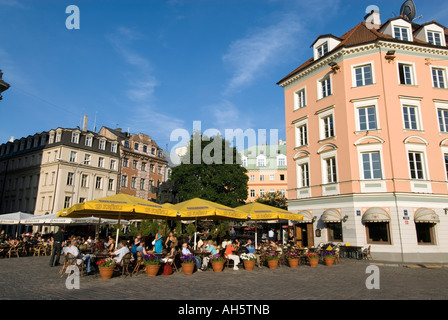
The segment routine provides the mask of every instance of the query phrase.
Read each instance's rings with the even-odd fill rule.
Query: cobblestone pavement
[[[60,267],[48,267],[49,257],[26,257],[6,259],[0,259],[0,300],[7,300],[155,300],[230,300],[247,301],[262,300],[266,301],[277,300],[439,300],[448,300],[448,266],[406,267],[378,263],[380,289],[366,289],[366,279],[371,275],[365,270],[371,263],[359,261],[345,260],[338,264],[328,267],[322,264],[315,268],[301,264],[296,270],[284,265],[274,271],[264,267],[248,271],[243,268],[236,271],[226,267],[222,273],[216,273],[211,270],[204,272],[196,272],[191,275],[184,275],[181,271],[169,276],[148,277],[143,271],[138,276],[126,277],[115,275],[111,280],[102,280],[97,274],[80,277],[80,288],[68,290],[66,286],[67,275],[59,275]]]

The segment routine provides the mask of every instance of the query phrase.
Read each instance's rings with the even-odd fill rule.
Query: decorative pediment
[[[384,142],[384,140],[378,137],[374,136],[364,136],[356,141],[354,144],[355,146],[373,144],[379,144],[377,143],[383,144]]]
[[[331,151],[337,150],[337,146],[331,143],[329,143],[324,145],[320,148],[319,149],[317,153],[319,154],[324,153]]]
[[[419,136],[408,136],[403,142],[406,144],[422,144],[427,145],[429,144],[427,140]]]

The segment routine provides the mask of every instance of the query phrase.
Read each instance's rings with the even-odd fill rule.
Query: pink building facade
[[[447,29],[435,21],[419,25],[402,16],[380,23],[380,12],[372,12],[362,22],[340,37],[329,34],[318,37],[313,44],[313,57],[277,83],[284,88],[286,117],[289,210],[304,214],[306,220],[295,229],[302,245],[310,246],[330,242],[370,248],[374,259],[408,262],[448,262],[448,102],[448,62]]]

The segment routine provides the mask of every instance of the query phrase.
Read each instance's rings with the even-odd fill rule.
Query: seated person
[[[212,240],[209,240],[205,249],[205,252],[210,253],[210,256],[218,254],[218,253],[214,245]],[[209,255],[207,258],[207,256],[203,258],[203,260],[202,269],[206,269],[210,260],[210,259]]]
[[[230,244],[227,245],[225,252],[225,256],[226,258],[234,261],[234,270],[238,270],[238,264],[240,263],[240,259],[239,256],[234,254],[235,250],[236,252],[235,243],[234,245],[231,241]]]
[[[192,255],[196,262],[195,263],[198,271],[202,271],[201,268],[201,258],[196,256],[193,256],[191,252],[188,248],[188,244],[187,243],[183,243],[182,248],[182,254],[185,255]]]
[[[174,260],[176,252],[176,246],[177,244],[175,242],[171,242],[170,246],[170,250],[164,258],[160,259],[161,262],[164,263],[172,262]]]
[[[112,255],[115,257],[113,258],[117,264],[121,264],[121,261],[126,254],[130,252],[129,247],[128,249],[126,241],[121,241],[119,245],[120,248],[112,253],[111,255]]]
[[[135,260],[136,258],[137,260],[137,253],[138,251],[142,253],[143,257],[144,256],[149,254],[144,247],[145,243],[140,234],[134,239],[134,243],[131,248],[131,252],[133,255]]]
[[[249,253],[253,253],[255,252],[255,248],[254,245],[253,245],[251,240],[249,239],[247,243],[243,246],[247,248],[248,252]]]
[[[68,246],[64,248],[63,252],[65,256],[66,255],[70,253],[77,261],[76,260],[77,265],[80,265],[83,260],[86,265],[86,270],[87,274],[89,274],[93,271],[91,267],[91,259],[89,254],[83,255],[80,252],[78,248],[78,242],[76,241],[70,241],[66,243]]]

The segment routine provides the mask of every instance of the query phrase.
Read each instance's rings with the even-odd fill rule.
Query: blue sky
[[[88,130],[105,126],[149,134],[162,148],[170,150],[179,140],[170,141],[170,134],[177,128],[193,133],[193,121],[201,121],[202,130],[214,128],[224,133],[224,129],[278,130],[278,138],[285,139],[284,101],[283,90],[276,83],[312,55],[310,46],[319,34],[331,33],[340,36],[363,20],[367,6],[376,4],[380,9],[383,22],[399,14],[402,0],[315,0],[105,0],[0,0],[0,68],[4,73],[3,79],[12,85],[0,103],[0,144],[8,141],[12,135],[17,138],[60,127],[80,127],[83,115],[89,115]],[[428,0],[415,0],[418,14],[424,16],[414,22],[422,23],[433,20],[448,26],[448,4],[442,1]],[[68,5],[77,5],[80,11],[80,30],[68,30],[64,24],[69,15],[65,11]]]

